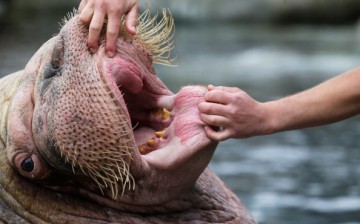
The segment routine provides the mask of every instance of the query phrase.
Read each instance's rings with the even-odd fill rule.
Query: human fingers
[[[206,102],[202,102],[198,104],[198,110],[202,113],[212,115],[223,115],[227,114],[228,108],[226,105],[218,104],[219,103]]]
[[[85,0],[80,3],[79,9],[81,13],[80,12],[79,18],[81,22],[87,25],[89,25],[92,19],[94,12],[94,5],[92,4],[87,4],[87,0],[86,2]]]
[[[126,28],[129,33],[130,34],[135,35],[136,33],[136,29],[138,13],[138,4],[136,3],[130,10],[127,15],[125,20],[125,24]]]
[[[208,85],[207,88],[208,91],[210,91],[214,89],[216,87],[212,85]]]
[[[109,15],[107,26],[106,37],[106,45],[105,49],[108,56],[109,57],[113,57],[116,51],[116,46],[117,38],[119,33],[120,21],[117,16],[118,15]]]
[[[98,47],[98,43],[100,34],[104,23],[105,15],[103,11],[96,11],[92,19],[89,27],[89,31],[88,44],[90,48],[92,51],[96,51]]]
[[[204,128],[207,135],[211,140],[216,141],[223,141],[231,137],[230,132],[226,129],[219,131],[217,131],[212,128],[208,126],[204,126],[206,127]]]
[[[242,90],[236,87],[219,86],[217,86],[209,85],[208,88],[209,91],[214,90],[220,90],[225,91],[230,93],[234,93],[242,91]]]
[[[79,12],[83,12],[82,11],[86,5],[87,4],[87,0],[82,0],[80,3],[78,8]]]
[[[217,115],[201,114],[200,113],[200,117],[202,121],[206,124],[210,126],[221,127],[225,127],[229,126],[229,120],[225,117]]]
[[[223,104],[229,104],[227,103],[231,102],[231,93],[227,92],[220,89],[216,89],[206,92],[204,97],[205,101],[210,102],[218,103]]]

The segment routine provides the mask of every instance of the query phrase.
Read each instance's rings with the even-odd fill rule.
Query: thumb
[[[227,130],[226,129],[222,131],[216,131],[210,127],[209,126],[205,126],[205,131],[207,135],[211,140],[221,142],[219,141],[223,141],[229,138],[229,134]]]

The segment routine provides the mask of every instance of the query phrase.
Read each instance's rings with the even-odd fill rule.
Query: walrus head
[[[156,75],[152,63],[170,64],[169,54],[172,48],[173,20],[165,10],[161,21],[151,17],[147,10],[139,19],[137,35],[131,36],[123,30],[117,42],[117,51],[114,58],[108,58],[105,53],[104,33],[100,42],[99,50],[95,53],[90,52],[86,44],[88,30],[80,21],[76,12],[64,24],[59,34],[43,45],[26,66],[19,89],[14,97],[9,111],[8,124],[7,155],[10,162],[21,175],[47,187],[61,191],[79,194],[115,208],[135,208],[142,211],[160,210],[158,205],[167,206],[167,211],[187,207],[185,202],[173,206],[172,201],[194,188],[196,181],[209,162],[217,144],[208,139],[203,129],[204,125],[198,117],[197,104],[202,101],[206,88],[198,86],[185,87],[175,95],[164,85]]]

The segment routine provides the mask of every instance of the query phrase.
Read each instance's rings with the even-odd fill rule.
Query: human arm
[[[205,102],[199,104],[199,108],[201,119],[210,126],[214,126],[223,127],[223,130],[218,132],[211,128],[207,127],[205,129],[210,138],[217,141],[221,141],[230,138],[245,138],[254,136],[270,134],[283,131],[292,130],[323,125],[339,121],[350,117],[360,113],[360,68],[356,68],[324,82],[314,87],[299,93],[278,100],[262,103],[255,100],[238,88],[220,87],[214,87],[210,86],[208,92],[205,96]]]
[[[85,24],[89,26],[89,32],[88,43],[89,47],[92,51],[96,51],[98,47],[98,43],[100,34],[105,20],[107,17],[106,42],[106,52],[109,57],[113,57],[116,51],[116,41],[119,33],[120,25],[120,20],[123,15],[125,15],[125,26],[128,32],[133,35],[136,33],[136,28],[138,13],[139,4],[138,0],[82,0],[79,6],[80,16],[80,20]]]

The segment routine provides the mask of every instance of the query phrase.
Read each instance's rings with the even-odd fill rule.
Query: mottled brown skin
[[[108,61],[104,55],[104,41],[97,54],[91,55],[86,46],[87,29],[81,25],[76,16],[62,28],[60,33],[42,46],[23,70],[0,79],[0,221],[18,223],[205,223],[254,223],[254,220],[240,201],[207,166],[216,147],[216,143],[209,140],[203,130],[195,105],[202,100],[205,88],[196,86],[184,88],[174,96],[156,76],[152,65],[151,54],[134,39],[118,38],[118,53],[114,61]],[[58,125],[75,124],[89,128],[93,127],[109,118],[111,124],[115,122],[124,122],[129,125],[128,138],[133,138],[131,123],[145,124],[150,123],[153,129],[167,127],[168,139],[163,139],[157,150],[141,156],[138,150],[131,150],[131,159],[124,159],[135,182],[135,189],[125,189],[123,194],[113,195],[108,187],[103,187],[101,192],[98,185],[87,174],[80,171],[78,162],[74,168],[61,155],[60,142],[64,139],[72,139],[72,134],[66,135],[67,126],[62,133]],[[61,106],[75,100],[68,93],[73,90],[77,93],[86,95],[91,94],[82,89],[90,83],[108,88],[101,101],[106,100],[107,94],[116,100],[115,104],[121,107],[113,115],[107,113],[107,117],[94,115],[90,120],[85,120],[85,115],[95,106],[94,97],[84,98],[78,103],[64,109]],[[124,81],[131,87],[123,87],[124,99],[104,80],[106,68],[111,63],[118,65],[119,61],[133,67],[137,72],[134,82]],[[172,123],[157,120],[155,124],[138,115],[132,117],[142,111],[151,111],[159,108],[167,108],[172,111]],[[115,85],[123,84],[122,75],[111,74],[115,70],[110,70],[109,79],[122,79]],[[50,73],[61,67],[61,74],[56,73],[49,82],[49,63],[52,67]],[[82,80],[78,85],[73,85],[69,90],[65,85],[70,83],[74,78]],[[76,107],[89,108],[83,113],[69,113]],[[30,158],[34,166],[30,169],[23,166],[25,160]],[[108,124],[104,133],[110,133],[115,128]],[[126,77],[130,77],[134,69],[126,70]],[[123,142],[118,142],[119,146],[116,150],[123,151]],[[82,141],[81,133],[76,136],[76,142]],[[138,143],[134,140],[127,143],[136,147]],[[141,105],[131,104],[131,101],[142,101]],[[108,135],[104,144],[114,140]],[[133,91],[139,83],[142,88],[138,91]],[[86,153],[99,148],[88,147]],[[96,128],[83,135],[88,137]],[[143,78],[141,82],[136,81],[138,76]],[[123,185],[119,182],[118,186],[121,191]],[[128,107],[128,113],[124,101]]]

